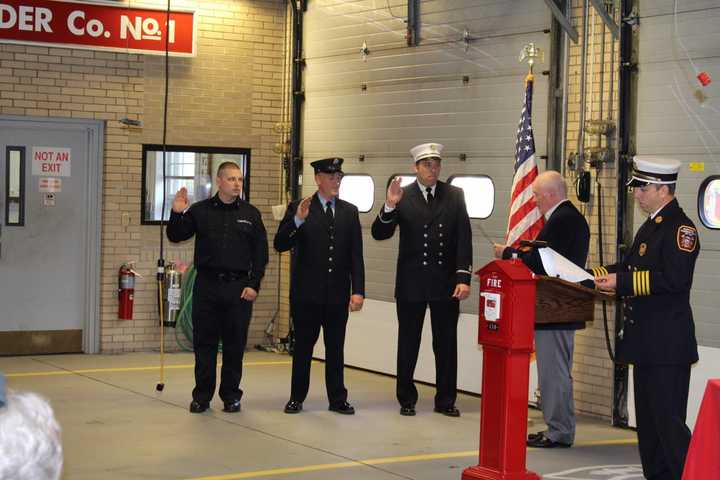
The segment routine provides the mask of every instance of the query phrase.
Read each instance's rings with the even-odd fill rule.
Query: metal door
[[[0,354],[24,354],[78,352],[94,353],[98,347],[97,325],[100,207],[100,178],[102,126],[101,122],[45,119],[33,119],[25,117],[0,117],[0,262]]]

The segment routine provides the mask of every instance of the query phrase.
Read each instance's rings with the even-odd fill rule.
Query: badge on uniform
[[[654,220],[656,224],[658,224],[662,222],[663,221],[663,217],[659,215],[655,217],[655,220]]]
[[[677,244],[679,249],[683,251],[689,252],[693,252],[697,245],[697,238],[698,240],[697,230],[691,226],[683,225],[678,228],[677,233]]]
[[[639,254],[640,256],[644,256],[646,254],[647,248],[647,244],[643,242],[639,246]]]

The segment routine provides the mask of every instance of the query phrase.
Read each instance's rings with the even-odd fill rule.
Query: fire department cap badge
[[[679,249],[683,251],[689,252],[693,252],[697,245],[698,236],[697,231],[694,227],[685,225],[683,225],[678,228],[677,233],[677,244]]]
[[[647,248],[647,244],[643,242],[639,246],[639,254],[640,256],[644,256],[646,254]]]

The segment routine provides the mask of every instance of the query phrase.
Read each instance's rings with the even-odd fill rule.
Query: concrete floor
[[[400,417],[394,395],[394,378],[356,370],[346,369],[346,383],[357,414],[349,417],[327,411],[322,362],[313,363],[311,390],[301,415],[286,415],[281,411],[289,396],[290,356],[250,351],[245,358],[242,411],[235,414],[223,413],[221,400],[215,398],[208,412],[195,416],[187,411],[194,382],[192,353],[167,354],[164,392],[157,393],[159,355],[150,353],[115,355],[73,355],[0,357],[0,370],[6,374],[11,389],[36,391],[50,399],[62,426],[65,455],[64,479],[161,479],[222,480],[268,477],[297,480],[354,479],[363,480],[424,479],[459,479],[464,468],[476,464],[479,438],[479,398],[460,394],[458,404],[463,416],[451,419],[432,412],[433,387],[421,386],[417,417]],[[570,449],[528,450],[527,467],[550,480],[586,480],[641,479],[635,432],[610,427],[599,420],[579,417],[576,444]],[[544,429],[540,412],[530,409],[531,432]]]

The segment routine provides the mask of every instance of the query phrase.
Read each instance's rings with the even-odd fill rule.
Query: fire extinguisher
[[[134,295],[136,273],[133,269],[133,264],[131,263],[123,263],[120,268],[118,274],[118,280],[119,284],[118,291],[118,319],[125,320],[132,320],[133,313]]]

